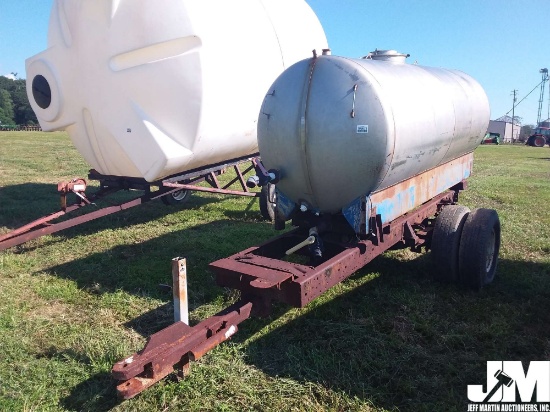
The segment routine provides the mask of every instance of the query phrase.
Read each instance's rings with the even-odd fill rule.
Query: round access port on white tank
[[[40,75],[36,75],[32,82],[32,92],[34,100],[39,107],[43,109],[47,109],[51,104],[51,89],[49,84],[47,80],[44,76]]]
[[[57,79],[50,67],[44,60],[40,59],[33,62],[27,69],[27,93],[31,106],[38,117],[48,122],[55,121],[60,115],[62,104],[62,100]]]

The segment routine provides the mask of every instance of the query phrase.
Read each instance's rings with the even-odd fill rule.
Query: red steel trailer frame
[[[178,316],[175,323],[151,336],[143,350],[115,364],[112,370],[113,377],[118,380],[117,393],[121,399],[130,399],[176,370],[182,376],[189,372],[190,362],[197,359],[235,334],[241,322],[253,315],[266,316],[271,312],[273,302],[282,302],[298,308],[303,307],[389,249],[409,248],[415,252],[421,252],[422,248],[432,249],[436,279],[449,282],[458,282],[477,290],[494,280],[500,243],[500,223],[496,211],[488,209],[476,209],[470,212],[467,207],[456,205],[460,191],[465,189],[473,167],[473,154],[469,153],[458,158],[362,198],[337,214],[322,215],[307,211],[297,212],[288,216],[296,228],[266,242],[210,264],[218,285],[240,290],[240,300],[228,308],[194,326],[188,326]],[[177,263],[173,266],[175,314],[181,312],[177,307],[186,294],[178,285],[186,283]],[[276,226],[280,226],[279,205],[274,213]]]
[[[283,260],[286,251],[308,237],[307,231],[297,228],[262,244],[210,264],[218,285],[241,290],[241,298],[237,303],[192,327],[182,322],[177,322],[151,336],[143,350],[115,364],[112,370],[113,377],[119,381],[117,392],[121,399],[130,399],[176,370],[184,375],[188,372],[190,362],[199,358],[237,332],[239,324],[253,314],[264,316],[268,314],[274,301],[281,301],[296,307],[302,307],[338,283],[345,279],[390,248],[410,248],[418,253],[423,245],[429,248],[434,217],[443,207],[457,202],[459,191],[465,188],[467,182],[463,181],[449,190],[434,197],[412,211],[384,224],[378,214],[371,214],[371,232],[367,238],[344,242],[337,239],[325,241],[326,257],[319,265],[301,264]]]

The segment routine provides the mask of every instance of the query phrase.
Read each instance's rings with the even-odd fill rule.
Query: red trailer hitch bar
[[[112,370],[112,374],[115,379],[121,381],[117,387],[118,396],[122,399],[130,399],[176,370],[183,376],[187,373],[190,361],[198,360],[206,353],[229,338],[237,332],[237,325],[251,316],[252,302],[240,301],[215,315],[191,327],[182,322],[177,322],[151,336],[143,350],[115,364]]]
[[[0,234],[0,251],[13,247],[43,236],[51,234],[143,204],[156,199],[167,198],[173,193],[184,190],[250,197],[259,197],[259,192],[250,191],[246,184],[245,175],[256,167],[259,162],[258,158],[244,158],[199,169],[151,183],[139,178],[103,175],[94,170],[90,170],[88,179],[100,182],[100,188],[93,193],[86,195],[87,183],[84,179],[76,178],[68,182],[59,183],[57,189],[60,195],[60,210],[35,220],[23,226],[4,234]],[[96,204],[118,191],[141,191],[143,194],[125,202],[112,204],[99,208]],[[217,177],[225,173],[229,168],[233,168],[236,177],[228,183],[222,184]],[[70,218],[73,212],[86,207],[87,213]],[[72,203],[68,202],[68,194],[76,196],[76,202]],[[200,182],[206,182],[210,187],[198,186]],[[243,167],[250,162],[249,167]],[[59,221],[62,217],[68,219]]]

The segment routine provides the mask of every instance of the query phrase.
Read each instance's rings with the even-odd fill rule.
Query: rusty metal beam
[[[243,299],[225,310],[193,327],[177,322],[150,337],[144,349],[140,352],[114,365],[112,371],[113,377],[121,382],[117,387],[118,396],[124,399],[130,399],[176,370],[188,371],[190,361],[198,359],[237,332],[237,324],[251,316],[253,305],[256,313],[268,314],[273,300],[282,301],[298,307],[302,307],[361,268],[388,249],[397,245],[405,246],[413,239],[414,247],[419,247],[425,242],[429,218],[435,215],[443,204],[452,203],[457,194],[452,190],[435,197],[418,208],[385,225],[376,224],[369,238],[351,243],[342,244],[325,239],[325,245],[329,255],[325,261],[315,266],[295,263],[283,260],[290,245],[296,245],[305,233],[299,227],[259,246],[250,248],[233,256],[211,263],[210,267],[216,274],[218,285],[239,289]],[[423,234],[417,237],[414,227],[420,227]],[[174,274],[180,269],[174,267]],[[375,215],[376,220],[381,223],[380,219]]]
[[[84,206],[79,204],[68,207],[66,210],[62,210],[40,218],[14,230],[5,234],[0,236],[0,250],[3,250],[2,246],[4,242],[8,239],[16,237],[33,229],[39,226],[46,226],[49,222],[58,218],[64,215],[80,208]]]
[[[67,206],[65,210],[61,210],[47,216],[38,219],[26,225],[0,236],[0,251],[19,245],[42,236],[55,233],[87,222],[131,208],[167,195],[180,189],[172,188],[171,190],[159,191],[153,193],[147,192],[143,195],[126,202],[102,208],[77,217],[71,218],[62,222],[54,223],[50,223],[54,220],[84,207],[90,207],[95,206],[92,202],[101,199],[121,189],[100,189],[100,190],[89,197],[89,203],[82,202]]]
[[[441,204],[452,203],[455,194],[452,190],[437,196],[420,207],[381,227],[375,226],[376,230],[368,239],[346,244],[332,242],[325,239],[325,246],[334,252],[325,261],[315,267],[282,260],[284,251],[290,245],[295,245],[306,236],[299,230],[294,230],[257,247],[250,248],[245,251],[211,263],[210,268],[216,275],[216,281],[221,286],[239,289],[248,296],[253,296],[267,301],[276,300],[285,302],[296,307],[303,307],[324,292],[353,274],[382,253],[395,246],[413,246],[417,248],[425,243],[425,237],[415,236],[413,227],[422,224],[430,217],[436,214]],[[414,245],[407,245],[407,240],[414,234]]]
[[[8,233],[9,237],[4,240],[0,240],[0,251],[29,241],[45,235],[51,234],[97,219],[141,204],[148,200],[144,199],[144,197],[142,197],[114,206],[106,207],[90,213],[61,222],[48,225],[40,228],[36,228],[36,222],[41,222],[42,218],[28,225],[33,229],[23,234],[12,236],[12,233]],[[66,213],[59,213],[54,214],[56,218]],[[67,211],[71,211],[76,209],[67,208]],[[53,219],[48,219],[49,221]]]
[[[90,170],[88,178],[101,181],[102,186],[98,191],[87,197],[83,193],[87,182],[83,179],[74,179],[70,182],[58,184],[58,190],[61,195],[61,210],[40,218],[19,228],[0,236],[0,251],[19,245],[42,236],[55,233],[111,214],[134,207],[149,201],[165,196],[182,189],[227,195],[258,197],[260,192],[250,192],[246,186],[243,175],[254,168],[256,158],[247,158],[240,160],[183,175],[168,178],[163,181],[149,183],[143,179],[127,177],[101,175],[96,170]],[[84,207],[91,205],[96,201],[120,190],[131,190],[145,190],[143,195],[127,202],[103,208],[80,216],[56,223],[51,223],[59,218]],[[237,175],[230,183],[221,188],[215,174],[222,174],[228,166],[234,167]],[[78,202],[67,206],[67,195],[70,191],[78,197]],[[238,166],[245,162],[251,162],[251,165],[242,174]],[[228,187],[238,181],[243,190],[227,190]],[[195,184],[207,180],[214,188],[198,186]],[[186,184],[174,182],[176,178],[186,178]],[[159,190],[151,193],[150,188],[159,186]]]
[[[250,317],[253,303],[246,301],[239,301],[228,308],[192,327],[180,322],[175,323],[151,336],[143,350],[115,364],[112,369],[112,376],[120,382],[117,387],[118,396],[122,399],[130,399],[173,372],[175,368],[183,368],[188,367],[190,360],[197,360],[214,347],[227,340],[236,333],[238,324]]]

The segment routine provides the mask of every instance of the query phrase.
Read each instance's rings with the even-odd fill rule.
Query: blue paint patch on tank
[[[347,221],[356,233],[368,233],[368,219],[364,219],[365,213],[362,206],[363,206],[365,202],[365,196],[361,196],[342,209],[342,213]]]
[[[390,189],[386,189],[358,198],[342,209],[342,213],[355,232],[361,234],[368,234],[369,216],[374,212],[380,216],[383,224],[388,223],[419,206],[434,196],[447,190],[461,181],[471,176],[471,164],[465,158],[465,161],[455,161],[423,173],[394,186]]]
[[[387,223],[400,216],[404,208],[410,210],[415,207],[416,197],[416,186],[411,186],[406,190],[398,193],[394,196],[383,200],[375,205],[377,214],[381,215],[382,223]]]
[[[289,219],[292,214],[296,209],[297,206],[296,203],[291,200],[287,197],[276,187],[277,210],[277,214],[278,212],[280,218],[284,218],[285,221]]]
[[[355,233],[362,235],[368,235],[370,230],[369,223],[369,218],[377,214],[384,225],[413,210],[429,200],[451,188],[472,175],[473,154],[469,153],[459,158],[423,172],[411,178],[407,179],[387,188],[360,196],[340,210],[342,214]],[[281,194],[277,199],[288,217],[299,206]],[[315,213],[315,209],[310,211]]]

